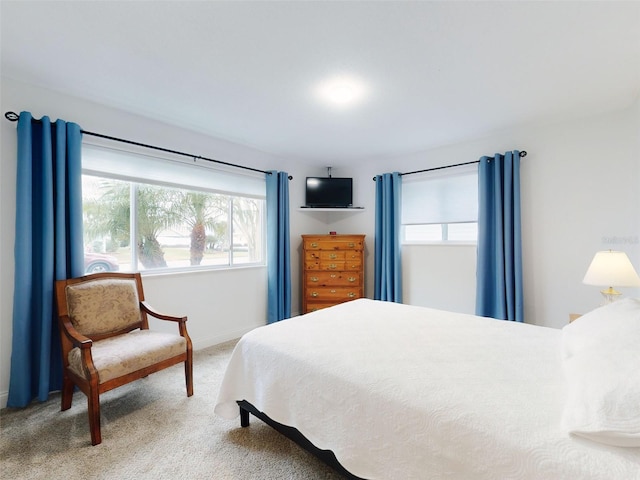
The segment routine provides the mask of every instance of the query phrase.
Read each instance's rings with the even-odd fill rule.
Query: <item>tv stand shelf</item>
[[[357,212],[364,211],[364,207],[344,207],[340,208],[308,207],[301,207],[297,210],[301,211],[312,212]]]

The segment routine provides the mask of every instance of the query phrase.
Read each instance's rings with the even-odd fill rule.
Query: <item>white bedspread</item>
[[[629,480],[640,479],[640,448],[611,447],[562,433],[561,420],[566,396],[561,357],[559,330],[403,305],[361,299],[257,329],[243,336],[233,352],[214,411],[227,419],[239,415],[236,400],[246,400],[276,421],[296,428],[318,448],[332,450],[341,464],[354,475],[372,480],[451,479]]]

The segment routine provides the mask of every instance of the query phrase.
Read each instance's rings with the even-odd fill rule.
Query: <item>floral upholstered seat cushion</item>
[[[74,328],[84,335],[104,334],[117,331],[140,321],[140,305],[135,281],[131,279],[97,279],[92,281],[66,287],[66,292],[69,316]]]
[[[93,361],[98,374],[100,385],[110,380],[160,362],[166,359],[182,354],[186,351],[186,339],[178,335],[147,330],[139,330],[98,341],[94,341],[91,349]],[[79,348],[73,348],[69,353],[69,367],[78,375],[86,378],[82,365],[81,352]]]

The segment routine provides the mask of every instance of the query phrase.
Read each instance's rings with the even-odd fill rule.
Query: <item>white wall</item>
[[[402,264],[403,274],[403,303],[463,313],[473,314],[475,310],[477,250],[476,245],[405,245],[402,250],[403,260]]]
[[[354,177],[354,205],[363,206],[363,211],[329,212],[298,211],[298,207],[304,203],[304,175],[326,175],[326,168],[306,168],[291,181],[291,235],[293,264],[293,312],[299,312],[300,233],[362,233],[366,235],[366,296],[373,298],[373,280],[375,189],[374,175],[392,171],[409,171],[476,160],[481,156],[515,149],[527,150],[528,154],[522,161],[521,183],[522,191],[525,321],[540,325],[560,328],[566,324],[569,313],[584,313],[598,306],[601,300],[598,287],[583,285],[582,279],[593,256],[597,250],[611,249],[624,250],[640,273],[640,99],[627,109],[560,124],[516,128],[467,142],[394,158],[376,158],[346,167],[333,167],[332,175]],[[475,312],[475,249],[468,247],[403,246],[404,302],[466,313]],[[620,288],[624,295],[640,296],[640,288]]]
[[[640,99],[631,106],[624,110],[561,124],[516,128],[476,140],[395,158],[374,159],[352,171],[355,185],[367,191],[363,201],[370,212],[366,215],[335,220],[327,227],[336,231],[358,229],[370,235],[369,251],[373,252],[373,175],[393,171],[409,171],[476,160],[481,156],[516,149],[529,152],[522,162],[521,182],[522,190],[523,249],[525,304],[525,322],[560,328],[567,322],[569,313],[583,313],[597,307],[601,300],[598,287],[582,285],[582,279],[595,251],[610,249],[623,250],[628,254],[636,269],[640,273]],[[402,253],[405,272],[405,302],[459,311],[474,311],[475,278],[470,286],[468,270],[452,271],[451,266],[460,265],[459,256],[465,254],[459,250],[435,251],[436,247],[404,247]],[[640,297],[640,288],[621,288],[622,294]],[[373,253],[367,263],[369,280],[373,270]],[[429,291],[431,296],[428,302],[420,292]]]
[[[166,275],[145,275],[144,280],[146,298],[158,309],[177,314],[189,316],[188,326],[195,348],[201,348],[234,338],[266,322],[266,267],[250,267],[236,270],[224,270]],[[262,169],[279,169],[279,162],[273,157],[261,152],[150,120],[145,118],[2,78],[1,97],[1,112],[28,110],[37,118],[47,114],[52,120],[60,118],[78,123],[83,129],[152,144]],[[0,134],[2,140],[0,170],[0,221],[2,225],[0,240],[0,317],[0,406],[5,406],[9,382],[11,345],[14,262],[13,254],[15,230],[16,124],[3,119],[0,123]]]
[[[529,155],[522,161],[522,190],[525,308],[526,322],[562,328],[571,312],[586,312],[600,303],[598,288],[580,283],[595,251],[608,248],[625,250],[640,271],[640,100],[628,109],[564,124],[516,128],[481,139],[396,158],[376,158],[345,167],[334,167],[332,175],[354,177],[354,204],[365,207],[363,211],[333,212],[313,212],[297,210],[304,202],[304,177],[326,174],[326,170],[291,159],[281,159],[274,156],[93,103],[72,98],[3,78],[0,102],[1,112],[29,110],[37,117],[47,115],[79,123],[85,129],[259,168],[285,170],[295,177],[290,183],[293,299],[292,313],[300,313],[300,235],[310,233],[362,233],[366,235],[366,296],[373,297],[373,271],[375,174],[397,170],[401,172],[474,160],[483,155],[515,149],[526,149]],[[158,308],[189,316],[189,328],[197,349],[235,337],[266,322],[266,271],[263,267],[145,277],[147,299]],[[414,247],[403,249],[405,302],[471,313],[474,308],[475,284],[469,273],[475,269],[464,262],[473,260],[471,250],[462,248]],[[0,170],[0,221],[3,225],[0,237],[0,345],[0,407],[6,404],[11,346],[14,257],[16,124],[2,120],[0,134],[2,140]],[[627,295],[640,296],[640,289],[620,289]]]
[[[365,207],[361,210],[351,210],[327,212],[323,211],[317,212],[310,209],[299,209],[304,204],[305,176],[327,176],[326,168],[311,167],[307,166],[304,174],[296,175],[290,186],[291,208],[291,235],[293,274],[293,297],[292,312],[300,312],[301,306],[300,293],[301,289],[300,280],[301,234],[327,234],[331,231],[335,231],[339,234],[365,234],[365,295],[373,299],[373,274],[375,211],[375,184],[372,180],[373,174],[363,174],[361,170],[368,171],[367,165],[363,169],[352,167],[340,167],[332,169],[332,176],[339,177],[354,177],[353,205]]]

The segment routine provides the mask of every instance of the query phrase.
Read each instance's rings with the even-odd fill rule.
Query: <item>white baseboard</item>
[[[257,327],[247,327],[239,330],[228,332],[222,334],[207,338],[201,338],[195,339],[192,337],[193,350],[199,350],[213,346],[232,340],[237,339]]]

